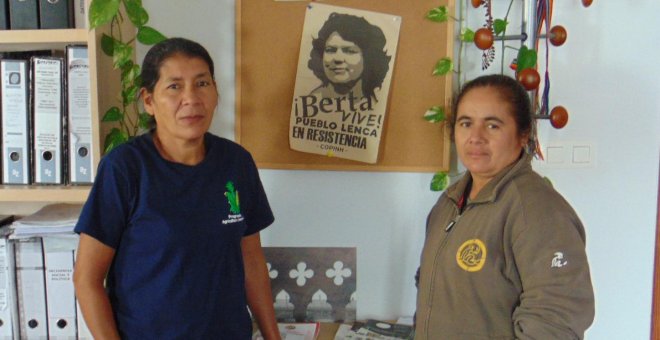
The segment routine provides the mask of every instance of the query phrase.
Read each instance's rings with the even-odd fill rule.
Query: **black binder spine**
[[[8,4],[7,0],[0,0],[0,30],[5,30],[9,29],[9,11]]]
[[[10,26],[11,29],[39,29],[38,16],[38,11],[37,0],[9,0]]]
[[[39,21],[41,29],[58,29],[73,28],[73,15],[72,0],[39,0]]]

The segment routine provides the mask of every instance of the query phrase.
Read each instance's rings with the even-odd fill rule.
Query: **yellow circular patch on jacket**
[[[478,239],[471,239],[464,242],[459,248],[456,254],[456,260],[458,265],[463,269],[469,272],[475,272],[481,270],[485,263],[487,255],[487,250],[483,242]]]

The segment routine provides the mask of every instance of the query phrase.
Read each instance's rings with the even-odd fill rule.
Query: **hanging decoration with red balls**
[[[492,0],[469,0],[474,8],[484,7],[486,19],[484,25],[474,32],[474,45],[482,51],[482,70],[488,68],[494,59],[495,50],[494,41],[502,41],[502,51],[505,47],[504,42],[510,40],[520,40],[520,46],[515,60],[511,63],[511,67],[516,73],[516,78],[526,90],[530,92],[536,114],[536,119],[548,119],[555,129],[562,129],[568,123],[568,112],[562,105],[549,109],[550,88],[549,55],[550,45],[557,47],[562,46],[567,40],[568,34],[566,29],[560,25],[552,26],[552,15],[554,0],[523,0],[522,26],[524,31],[517,35],[506,35],[507,19],[514,0],[510,1],[508,9],[504,19],[492,19]],[[545,43],[544,69],[542,93],[539,89],[542,78],[538,71],[537,53],[541,41]],[[583,6],[588,7],[592,5],[593,0],[581,0]],[[543,159],[542,153],[537,149],[537,154]],[[505,46],[509,48],[516,48],[509,46]]]
[[[462,60],[464,43],[474,43],[482,52],[482,70],[487,69],[495,59],[495,41],[501,41],[501,49],[510,48],[518,51],[515,59],[511,62],[509,67],[516,72],[516,78],[529,93],[533,101],[536,120],[548,120],[554,128],[560,129],[566,126],[568,121],[568,111],[562,106],[556,106],[550,110],[549,105],[550,82],[549,71],[549,53],[550,45],[557,47],[562,46],[567,40],[568,34],[566,29],[561,25],[552,26],[552,10],[554,0],[519,0],[522,4],[522,32],[518,35],[507,35],[508,16],[515,0],[510,0],[506,14],[503,19],[492,17],[492,0],[455,0],[468,3],[474,8],[485,8],[485,22],[476,32],[464,26],[466,15],[461,4],[458,18],[453,17],[451,6],[443,5],[432,8],[426,13],[426,19],[438,23],[445,23],[451,19],[459,24],[460,32],[458,38],[460,42],[458,53],[459,57],[456,63],[448,56],[443,57],[437,61],[431,73],[434,76],[444,76],[457,74],[458,88],[461,88],[462,76]],[[425,112],[423,118],[430,123],[446,122],[447,105],[434,105]],[[543,91],[539,98],[539,91],[542,78],[538,71],[537,56],[540,42],[545,42],[545,70],[543,76]],[[435,174],[431,186],[433,191],[443,190],[446,186],[447,173],[441,172]],[[519,40],[520,48],[505,45],[505,41]],[[592,6],[593,0],[580,0],[584,7]],[[537,156],[543,159],[537,138]],[[504,73],[504,56],[502,59],[501,72]]]
[[[568,118],[568,112],[563,106],[557,106],[550,110],[549,105],[550,84],[549,67],[549,55],[550,45],[557,47],[562,46],[567,40],[568,34],[566,29],[560,25],[552,26],[552,13],[554,0],[523,0],[523,21],[522,26],[525,31],[518,35],[506,35],[506,28],[509,11],[503,19],[493,19],[492,14],[491,0],[469,0],[474,8],[484,7],[486,18],[484,26],[474,32],[474,45],[482,51],[482,70],[489,67],[494,58],[494,41],[502,41],[502,49],[504,49],[504,41],[511,40],[518,40],[522,42],[515,60],[511,63],[511,67],[516,73],[516,78],[529,93],[533,101],[537,119],[548,119],[554,128],[560,129],[567,125]],[[545,42],[545,70],[543,76],[538,73],[537,52],[541,42]],[[588,7],[592,5],[593,0],[581,0],[583,6]],[[533,6],[534,12],[525,9],[526,6]],[[542,94],[538,91],[543,77]],[[513,1],[509,5],[510,11]]]

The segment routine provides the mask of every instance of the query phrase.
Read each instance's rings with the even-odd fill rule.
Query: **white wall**
[[[539,171],[550,178],[578,212],[587,229],[587,249],[591,264],[597,304],[595,323],[587,333],[589,339],[649,339],[660,138],[660,68],[657,64],[660,36],[655,23],[660,4],[657,0],[621,1],[596,1],[588,10],[582,7],[579,0],[555,1],[554,23],[567,27],[569,37],[565,46],[551,49],[552,105],[564,105],[570,112],[569,126],[561,130],[553,130],[545,121],[540,124],[541,143],[584,142],[592,144],[597,152],[594,166],[585,168],[552,168],[539,163]],[[427,190],[431,174],[261,170],[261,175],[276,216],[276,223],[263,234],[264,244],[272,246],[356,246],[358,250],[358,317],[392,318],[413,313],[415,294],[413,278],[423,240],[425,216],[439,195]],[[211,131],[233,139],[234,87],[234,2],[230,0],[143,0],[151,16],[150,24],[170,36],[182,36],[196,40],[208,47],[216,62],[222,102]],[[493,0],[495,15],[506,10],[507,0]],[[509,32],[515,32],[516,25],[512,22]]]

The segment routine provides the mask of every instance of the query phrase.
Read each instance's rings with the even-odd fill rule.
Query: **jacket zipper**
[[[453,227],[458,221],[462,215],[463,214],[458,214],[445,228],[445,232],[449,233]]]
[[[463,212],[459,212],[450,222],[445,228],[446,236],[440,245],[434,257],[432,277],[433,278],[435,277],[435,272],[437,268],[438,259],[448,240],[449,234],[467,208]],[[436,279],[432,279],[430,285],[430,294],[429,307],[432,306],[434,296],[434,288],[435,280]],[[429,334],[429,328],[431,313],[429,312],[426,317],[425,324],[425,334]],[[459,209],[456,210],[459,211]]]

